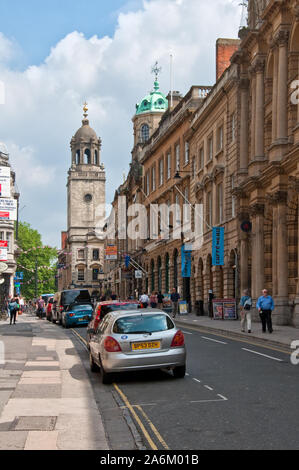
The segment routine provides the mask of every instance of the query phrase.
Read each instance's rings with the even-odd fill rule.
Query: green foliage
[[[17,271],[25,273],[23,283],[21,286],[21,294],[27,299],[35,298],[35,276],[36,262],[37,264],[37,280],[39,281],[37,284],[37,294],[38,296],[44,293],[51,293],[56,291],[55,282],[57,255],[57,250],[48,246],[43,246],[41,236],[38,231],[33,229],[28,223],[24,222],[19,222],[18,245],[21,251],[17,261]]]

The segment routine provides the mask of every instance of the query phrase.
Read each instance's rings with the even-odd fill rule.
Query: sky
[[[137,104],[153,87],[154,76],[150,72],[156,60],[163,69],[159,79],[161,90],[167,95],[170,87],[170,53],[174,59],[174,89],[185,95],[192,85],[213,85],[215,81],[215,45],[218,37],[237,38],[242,13],[239,0],[141,0],[54,0],[41,2],[37,0],[0,0],[0,79],[5,89],[5,103],[0,105],[0,141],[7,146],[20,193],[20,219],[29,223],[40,232],[44,243],[60,248],[60,232],[66,229],[66,191],[67,173],[71,163],[70,140],[81,125],[83,102],[88,101],[90,123],[102,140],[101,160],[106,170],[106,201],[110,203],[129,168],[133,143],[133,129],[132,120]]]

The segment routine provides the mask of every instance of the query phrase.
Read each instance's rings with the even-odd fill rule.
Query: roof
[[[154,90],[144,97],[140,103],[136,104],[136,116],[144,113],[155,112],[159,113],[164,112],[168,109],[168,101],[166,97],[159,89],[159,84],[157,80],[154,83]]]
[[[89,125],[89,120],[87,119],[83,119],[82,122],[82,126],[83,127],[79,128],[74,137],[77,140],[83,139],[85,141],[89,141],[92,139],[98,140],[98,137],[94,129],[92,129]]]

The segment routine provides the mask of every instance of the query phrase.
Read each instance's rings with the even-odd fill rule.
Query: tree
[[[27,222],[20,222],[19,225],[18,240],[18,244],[20,251],[17,262],[17,272],[23,272],[23,276],[24,276],[21,287],[21,294],[27,299],[31,299],[44,293],[51,293],[56,291],[55,282],[57,255],[57,249],[47,246],[43,246],[41,236],[38,231],[34,229]]]

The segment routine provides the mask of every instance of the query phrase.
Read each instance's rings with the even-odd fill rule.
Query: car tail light
[[[118,342],[113,338],[109,336],[105,339],[104,343],[104,347],[107,352],[120,352],[121,350],[121,348]]]
[[[69,313],[69,317],[74,317],[76,315],[73,313]]]
[[[175,335],[172,341],[171,347],[180,347],[184,346],[185,341],[184,339],[184,335],[180,329]]]

